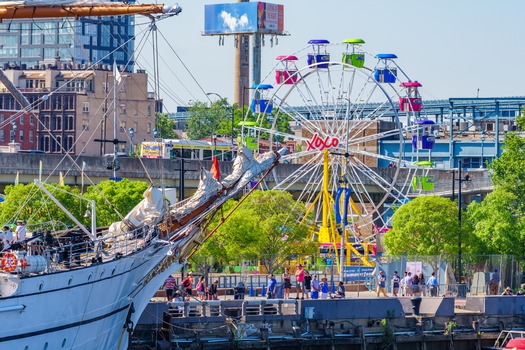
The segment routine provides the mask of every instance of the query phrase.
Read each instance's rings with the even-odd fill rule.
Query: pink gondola
[[[276,57],[276,59],[284,63],[284,69],[280,69],[276,70],[276,76],[275,76],[277,84],[295,84],[298,78],[297,74],[297,70],[295,67],[294,61],[296,61],[299,59],[295,56],[291,55],[284,55]]]

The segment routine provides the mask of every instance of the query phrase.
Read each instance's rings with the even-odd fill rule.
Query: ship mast
[[[39,18],[78,17],[101,16],[132,15],[138,14],[147,16],[157,14],[177,15],[182,10],[178,5],[172,6],[165,6],[161,4],[131,4],[110,2],[98,3],[94,0],[92,5],[85,5],[85,3],[72,1],[54,1],[48,4],[44,1],[39,2],[33,1],[4,1],[0,3],[0,21],[7,19],[26,19]]]

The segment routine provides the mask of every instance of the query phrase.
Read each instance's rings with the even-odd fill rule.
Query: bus
[[[141,158],[168,159],[176,159],[180,158],[198,160],[211,160],[214,152],[220,161],[229,161],[233,159],[233,153],[237,150],[237,146],[219,139],[217,139],[213,142],[205,140],[190,140],[168,139],[161,139],[161,140],[142,143],[141,152]]]

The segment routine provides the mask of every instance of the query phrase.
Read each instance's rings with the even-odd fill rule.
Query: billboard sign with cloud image
[[[240,3],[205,5],[205,22],[204,35],[217,35],[243,33],[283,34],[284,30],[284,6],[280,5],[261,2],[243,2]]]

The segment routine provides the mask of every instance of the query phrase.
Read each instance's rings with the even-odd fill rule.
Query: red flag
[[[219,163],[217,158],[214,154],[212,161],[212,166],[210,171],[213,176],[215,179],[219,179],[220,177],[220,172]]]

